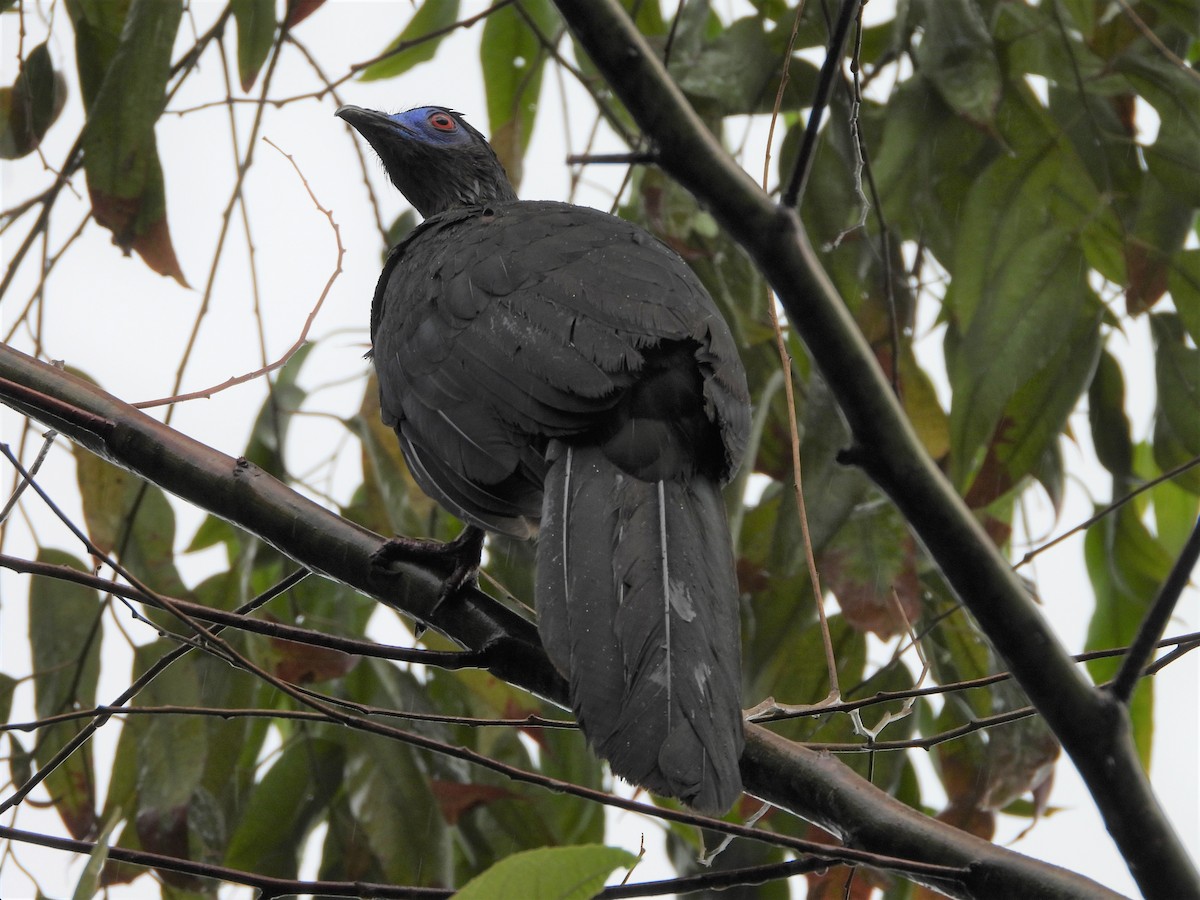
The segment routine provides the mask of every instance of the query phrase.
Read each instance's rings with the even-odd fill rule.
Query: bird
[[[733,548],[721,490],[742,463],[751,423],[746,376],[730,328],[698,278],[676,252],[635,224],[595,209],[553,201],[520,200],[489,142],[458,111],[429,105],[392,114],[346,105],[335,112],[370,144],[393,183],[424,220],[390,251],[373,297],[369,326],[383,421],[395,431],[405,460],[421,489],[472,528],[535,540],[535,603],[539,636],[552,663],[568,683],[571,706],[589,744],[618,777],[707,813],[725,814],[743,792],[739,763],[744,744],[741,684],[739,593]]]

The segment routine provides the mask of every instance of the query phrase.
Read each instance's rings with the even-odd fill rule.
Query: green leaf
[[[221,858],[249,797],[268,720],[262,718],[139,715],[129,716],[120,734],[105,806],[106,818],[124,809],[131,825],[123,832],[120,845],[215,861]],[[170,705],[189,707],[247,708],[267,706],[275,694],[269,687],[233,669],[222,660],[202,654],[188,654],[153,679],[134,700],[134,705],[148,707]],[[140,677],[178,644],[164,639],[136,648],[132,678]],[[196,599],[208,603],[212,596],[199,591]],[[133,878],[140,870],[124,870]]]
[[[184,715],[180,716],[153,716],[139,734],[137,750],[137,765],[138,815],[144,819],[146,813],[153,812],[165,818],[172,818],[181,811],[185,814],[195,790],[202,780],[207,759],[206,723],[202,717]],[[160,703],[182,706],[197,705],[200,691],[199,669],[203,666],[190,657],[176,663],[153,696],[144,698],[147,703],[158,697]],[[146,848],[168,850],[161,844],[150,840],[146,830],[139,825],[139,833]]]
[[[194,858],[201,847],[192,841],[193,827],[204,802],[198,798],[209,746],[206,734],[207,719],[185,715],[179,716],[133,716],[125,723],[120,736],[105,805],[106,818],[124,809],[131,825],[122,835],[121,845],[136,837],[136,847],[161,853]],[[134,705],[147,707],[164,705],[201,706],[203,670],[229,667],[200,655],[191,655],[177,661],[148,684],[134,700]],[[133,676],[137,678],[178,645],[165,638],[135,649]],[[224,787],[235,785],[232,779]]]
[[[1144,43],[1134,51],[1120,54],[1112,60],[1114,70],[1123,75],[1135,92],[1155,108],[1173,143],[1191,141],[1193,147],[1200,138],[1200,87],[1190,72],[1175,62],[1169,60],[1148,43]]]
[[[905,632],[910,624],[918,620],[921,612],[921,594],[917,573],[917,553],[916,546],[896,508],[888,502],[860,506],[822,553],[819,563],[822,585],[836,596],[844,618],[856,631],[873,633],[883,640]]]
[[[560,26],[557,14],[549,0],[525,0],[520,11],[514,6],[507,6],[488,16],[483,32],[480,51],[483,77],[486,90],[491,144],[514,185],[519,186],[522,176],[523,156],[533,130],[546,56],[546,52],[527,19],[532,21],[542,35],[551,39]]]
[[[437,758],[380,736],[356,734],[346,742],[346,762],[339,782],[355,818],[354,853],[369,854],[378,861],[384,881],[397,884],[440,885],[455,883],[453,831],[442,816],[431,787],[431,768],[436,766],[439,779],[467,782],[475,772],[460,761]],[[377,707],[424,712],[434,711],[424,688],[412,674],[380,660],[364,660],[344,678],[345,692],[358,702]],[[440,724],[413,725],[426,735],[445,741],[450,739],[448,730]]]
[[[668,27],[662,15],[660,0],[621,0],[621,4],[627,12],[634,17],[634,21],[640,33],[649,38],[660,37],[667,33]]]
[[[68,0],[67,7],[75,34],[76,62],[85,109],[90,111],[102,86],[110,64],[119,46],[122,27],[132,0],[115,0],[111,2],[97,2],[93,0]]]
[[[1191,248],[1180,252],[1174,257],[1168,283],[1168,288],[1172,295],[1179,318],[1192,340],[1193,344],[1200,346],[1200,249]]]
[[[1150,533],[1140,518],[1134,504],[1129,504],[1108,515],[1087,531],[1084,547],[1088,573],[1096,599],[1095,611],[1089,625],[1086,650],[1126,647],[1136,633],[1153,598],[1172,565],[1172,558]],[[1134,738],[1143,765],[1149,768],[1153,731],[1153,679],[1141,679],[1129,706]],[[1088,670],[1098,684],[1114,676],[1120,664],[1120,659],[1099,659],[1087,662]]]
[[[753,668],[754,678],[748,693],[753,696],[772,696],[789,703],[815,703],[828,696],[830,684],[824,649],[824,636],[818,623],[803,628],[787,627],[787,644],[776,643],[772,654],[758,653]],[[843,615],[835,614],[828,617],[829,635],[841,685],[855,685],[863,679],[866,662],[867,642],[865,635],[851,627]],[[837,723],[827,720],[798,719],[780,724],[782,734],[793,740],[838,740],[831,731],[850,726],[848,720]],[[765,630],[775,623],[759,621],[758,626]],[[800,586],[811,595],[811,589],[806,582]],[[839,733],[847,740],[851,739],[848,731]],[[782,605],[776,597],[775,604]]]
[[[1098,10],[1094,0],[1061,0],[1061,7],[1069,13],[1071,20],[1078,26],[1084,37],[1090,37],[1097,20]]]
[[[270,385],[268,395],[255,421],[245,454],[245,458],[281,480],[289,478],[283,455],[289,427],[307,395],[298,383],[300,372],[315,343],[307,342],[296,351]]]
[[[988,151],[985,135],[961,116],[955,115],[926,79],[912,79],[899,86],[883,113],[883,133],[878,149],[872,155],[872,165],[888,223],[910,238],[920,237],[944,263],[952,258],[959,236],[964,200],[979,177],[980,155]]]
[[[999,670],[990,644],[940,574],[928,571],[921,579],[928,592],[921,624],[931,626],[923,640],[933,676],[939,684],[948,685],[989,675]],[[959,707],[957,723],[988,715],[993,711],[991,694],[983,689],[948,693],[945,705]],[[918,627],[918,633],[923,633],[923,628]]]
[[[73,449],[76,462],[77,479],[89,536],[102,551],[114,555],[152,589],[177,597],[185,597],[187,590],[174,564],[175,519],[173,510],[161,489],[144,481],[125,470],[111,464],[76,445]],[[174,617],[164,613],[152,612],[151,617],[158,623],[176,630],[180,627]]]
[[[1156,357],[1156,379],[1158,391],[1158,414],[1165,417],[1172,431],[1187,453],[1193,456],[1200,455],[1200,349],[1186,346],[1180,341],[1163,341],[1159,345]]]
[[[732,23],[713,39],[702,43],[693,54],[678,53],[673,46],[669,70],[681,89],[703,114],[714,116],[742,115],[769,112],[775,100],[779,83],[781,57],[785,48],[774,39],[782,36],[779,31],[765,32],[762,18],[749,16]],[[801,97],[811,98],[811,88],[815,85],[817,69],[809,62],[797,59],[792,61],[783,109],[805,104]]]
[[[88,860],[81,873],[72,896],[72,900],[92,900],[99,892],[103,886],[102,877],[103,871],[108,859],[109,842],[114,829],[120,820],[119,816],[112,816],[106,823],[100,834],[95,837],[95,846],[88,856]]]
[[[949,451],[949,434],[948,417],[942,406],[932,379],[921,366],[913,350],[911,341],[905,341],[902,347],[899,370],[904,408],[911,424],[927,453],[935,460],[942,458]]]
[[[1091,317],[1095,301],[1087,281],[1086,249],[1091,231],[1106,234],[1117,227],[1106,202],[1081,169],[1072,149],[1055,132],[1043,109],[1024,92],[1004,102],[1005,125],[1020,152],[994,160],[973,183],[957,224],[956,249],[951,267],[953,278],[944,302],[951,320],[946,340],[947,367],[954,393],[950,416],[951,464],[955,482],[965,491],[983,462],[984,452],[1012,397],[1056,357],[1081,323]]]
[[[631,868],[637,861],[637,857],[625,850],[601,845],[579,845],[568,847],[555,847],[524,851],[505,858],[466,884],[454,895],[457,900],[588,900],[599,893],[609,875],[617,868]]]
[[[1192,207],[1200,206],[1200,155],[1196,152],[1199,135],[1181,126],[1177,120],[1169,121],[1163,120],[1156,142],[1142,151],[1150,172],[1176,196]]]
[[[1055,763],[1060,755],[1060,745],[1041,716],[1032,716],[988,731],[985,771],[986,787],[980,799],[981,809],[1002,810],[1026,794],[1034,791],[1053,775]],[[999,713],[1027,706],[1028,699],[1021,689],[1010,683],[996,687],[995,712]]]
[[[934,748],[932,759],[936,772],[951,805],[972,808],[977,806],[984,786],[987,746],[981,734],[976,732],[968,734],[956,740],[939,742]],[[971,719],[966,711],[956,704],[946,703],[932,724],[921,730],[928,733],[942,733],[961,726]]]
[[[244,535],[228,522],[215,516],[209,515],[201,523],[186,548],[185,552],[191,553],[200,551],[219,544],[225,544],[228,560],[235,560],[243,544]]]
[[[62,74],[54,70],[47,43],[34,47],[20,63],[20,70],[12,88],[0,88],[0,158],[15,159],[28,154],[38,147],[50,126],[57,118],[65,104],[67,87]]]
[[[603,841],[604,815],[596,806],[556,792],[524,790],[496,774],[473,769],[463,773],[470,783],[441,782],[434,788],[440,806],[458,828],[458,840],[463,844],[469,864],[458,868],[459,882],[511,853],[532,848]],[[524,692],[480,670],[432,671],[428,683],[428,702],[442,713],[454,716],[489,718],[540,715],[561,719],[563,714]],[[526,731],[538,744],[536,768],[544,774],[582,786],[603,790],[603,767],[577,729],[546,728]],[[496,760],[522,768],[536,767],[519,729],[483,729],[456,725],[447,739],[456,745],[475,749]]]
[[[363,82],[395,77],[434,57],[445,35],[441,34],[432,38],[428,36],[453,24],[459,17],[460,0],[424,0],[403,30],[388,46],[384,52],[389,52],[401,47],[405,48],[367,67],[359,77]]]
[[[29,591],[29,634],[33,663],[35,706],[39,718],[94,707],[99,674],[103,608],[98,591],[75,583],[35,577]],[[90,835],[95,825],[95,781],[91,743],[83,744],[49,775],[44,783],[56,809],[71,835],[79,839]],[[40,730],[34,754],[37,765],[43,766],[86,725],[86,719],[57,723]],[[88,571],[81,561],[59,550],[47,549],[38,553],[38,562]]]
[[[1158,542],[1173,559],[1180,554],[1195,525],[1200,509],[1200,498],[1195,491],[1189,491],[1177,478],[1162,482],[1150,489],[1147,495],[1153,508],[1155,530]],[[1137,477],[1148,481],[1162,474],[1154,461],[1152,449],[1143,442],[1136,448],[1134,470]]]
[[[1129,314],[1136,315],[1152,307],[1167,290],[1172,268],[1172,261],[1181,250],[1191,231],[1196,212],[1187,199],[1179,196],[1170,188],[1148,172],[1138,195],[1133,224],[1125,242],[1126,276],[1126,307]]]
[[[1006,67],[1009,72],[1043,75],[1053,84],[1068,86],[1073,95],[1078,97],[1077,84],[1081,81],[1089,85],[1103,73],[1105,62],[1084,42],[1074,35],[1065,34],[1058,20],[1062,3],[1050,8],[1043,5],[1003,4],[996,7],[994,35],[996,42],[1004,47]],[[1090,7],[1093,0],[1084,0]]]
[[[367,527],[386,533],[433,537],[452,536],[461,528],[449,513],[445,513],[417,485],[403,459],[395,433],[381,421],[377,381],[373,372],[365,389],[360,412],[345,421],[345,426],[361,440],[364,481],[360,509],[352,510],[354,520]]]
[[[1067,334],[1051,359],[1013,395],[1004,412],[1004,427],[996,440],[996,455],[1014,484],[1033,472],[1048,450],[1057,443],[1080,396],[1091,380],[1101,349],[1100,325],[1103,307],[1097,302],[1080,310],[1071,332]]]
[[[1001,95],[1003,82],[991,35],[975,0],[925,0],[922,5],[924,33],[916,54],[916,60],[923,76],[931,80],[947,103],[956,111],[975,122],[991,122]]]
[[[1115,357],[1105,349],[1101,354],[1089,388],[1088,412],[1093,444],[1102,465],[1116,477],[1124,479],[1132,473],[1133,457],[1133,448],[1130,425],[1125,408],[1125,387],[1123,374]]]
[[[31,585],[29,599],[29,634],[33,659],[35,700],[38,717],[45,717],[72,710],[76,705],[86,708],[94,705],[96,684],[99,672],[99,648],[102,632],[100,618],[102,607],[98,592],[86,586],[50,578],[34,578]],[[49,565],[64,566],[84,572],[89,570],[81,561],[62,551],[44,548],[38,555],[38,562]]]
[[[989,279],[976,297],[970,298],[977,306],[949,365],[953,395],[950,417],[952,468],[956,482],[965,491],[979,468],[985,447],[1010,400],[1057,355],[1082,316],[1087,315],[1088,288],[1082,277],[1085,267],[1082,255],[1069,236],[1057,230],[1047,230],[1011,248],[1004,257],[988,259]],[[956,311],[967,307],[967,290],[959,290],[959,278],[955,279]]]
[[[205,748],[203,775],[196,792],[238,799],[239,804],[249,794],[261,748],[271,723],[267,719],[204,717],[205,731],[201,738]],[[187,674],[189,685],[183,690],[175,689],[169,679],[164,682],[171,695],[193,697],[185,702],[196,705],[221,708],[249,708],[267,706],[278,696],[273,688],[257,679],[248,678],[216,657],[192,654],[188,659]],[[233,605],[236,592],[233,587],[240,580],[237,572],[218,574],[202,583],[195,591],[196,602],[215,608],[227,608]],[[227,835],[214,845],[224,848]],[[226,637],[238,644],[237,637],[227,633]],[[195,684],[194,694],[189,693],[191,682]]]
[[[296,877],[299,865],[299,855],[309,830],[324,814],[329,802],[342,785],[346,756],[345,748],[340,742],[319,738],[299,737],[287,746],[263,779],[255,785],[246,808],[231,841],[225,860],[227,866],[277,877]]]
[[[120,5],[71,0],[66,4],[76,31],[76,46],[81,83],[88,115],[83,141],[84,163],[94,216],[99,223],[113,232],[115,241],[126,251],[135,250],[153,270],[185,284],[171,241],[167,222],[162,170],[157,151],[154,126],[162,114],[174,40],[182,14],[181,0],[131,0],[127,15],[117,16]]]
[[[275,9],[275,0],[231,0],[231,6],[236,23],[238,36],[237,55],[240,82],[243,91],[249,91],[268,56],[274,41],[276,28]]]
[[[13,694],[19,681],[4,673],[0,673],[0,722],[9,723],[10,719],[13,698]]]

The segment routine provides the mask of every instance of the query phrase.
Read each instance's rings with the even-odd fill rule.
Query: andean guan
[[[750,422],[746,378],[729,328],[697,278],[678,255],[639,227],[604,212],[557,202],[519,200],[491,146],[458,112],[423,106],[393,115],[345,105],[336,112],[373,146],[392,181],[425,219],[388,256],[371,305],[371,340],[384,422],[394,429],[415,481],[444,507],[471,525],[523,538],[537,534],[535,595],[540,637],[553,664],[569,682],[572,705],[584,734],[617,775],[712,814],[727,811],[742,791],[738,762],[743,748],[738,599],[733,552],[720,489],[740,463]]]

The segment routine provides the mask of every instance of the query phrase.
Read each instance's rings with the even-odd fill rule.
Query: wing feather
[[[706,411],[724,443],[725,476],[739,461],[748,428],[746,389],[731,334],[707,293],[679,257],[637,227],[594,210],[552,202],[517,202],[447,213],[429,219],[392,252],[377,290],[372,313],[372,337],[386,420],[407,438],[405,446],[421,448],[429,478],[438,478],[428,458],[437,453],[459,480],[476,481],[490,494],[521,472],[538,478],[543,470],[528,454],[543,455],[548,440],[593,432],[641,375],[654,348],[670,342],[691,342],[702,377]],[[468,502],[460,484],[458,507]]]

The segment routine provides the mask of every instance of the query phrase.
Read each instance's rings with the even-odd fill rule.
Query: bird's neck
[[[517,195],[502,166],[489,147],[464,152],[460,154],[443,151],[447,155],[418,153],[394,158],[384,157],[385,168],[395,185],[425,218],[455,209],[516,201]]]

